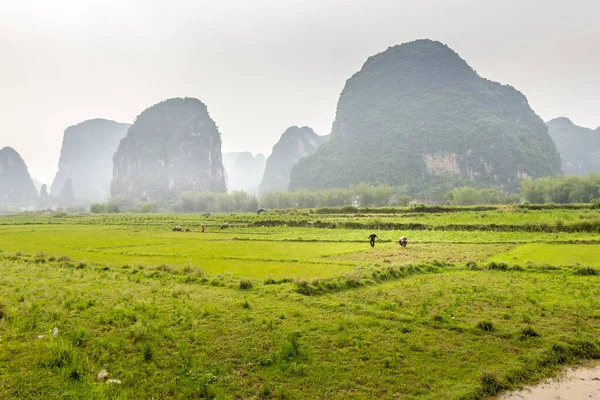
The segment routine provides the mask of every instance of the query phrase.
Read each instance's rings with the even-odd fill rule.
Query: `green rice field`
[[[0,216],[0,399],[482,399],[556,374],[562,367],[600,357],[600,211],[589,208],[559,208],[489,207],[483,210],[463,208],[426,210],[415,208],[376,210],[288,210],[254,214],[112,214],[108,215],[26,214]],[[371,231],[379,237],[373,249],[367,241]],[[409,237],[406,249],[396,244],[399,236]],[[101,370],[108,372],[107,379],[97,379]],[[190,232],[173,232],[175,224]]]

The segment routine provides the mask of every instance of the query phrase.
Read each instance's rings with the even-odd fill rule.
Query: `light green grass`
[[[366,239],[371,230],[277,227],[249,227],[256,215],[212,215],[205,234],[197,231],[202,218],[196,215],[86,216],[0,218],[0,399],[289,399],[485,399],[502,388],[509,389],[547,377],[565,365],[590,357],[600,357],[600,279],[595,268],[580,271],[567,265],[597,266],[600,253],[599,244],[567,244],[581,241],[596,242],[599,234],[472,231],[376,231],[380,238],[373,250]],[[485,270],[487,259],[527,266],[521,269]],[[99,383],[93,379],[102,368],[122,385]],[[319,290],[309,297],[299,291],[303,283]],[[171,232],[173,223],[191,227],[194,232]],[[409,236],[409,246],[403,249],[394,242],[401,235]],[[527,267],[528,262],[557,266],[552,268]],[[353,222],[365,217],[335,216]],[[56,326],[60,334],[54,339],[49,332]],[[219,229],[222,222],[233,222],[229,228]],[[290,220],[298,216],[277,215]]]
[[[40,252],[56,256],[66,255],[75,260],[86,262],[99,262],[115,264],[148,265],[159,265],[164,264],[181,267],[192,264],[197,266],[210,273],[225,273],[254,278],[304,278],[329,276],[350,270],[354,267],[348,263],[327,261],[324,257],[357,251],[368,248],[368,243],[361,247],[353,243],[325,243],[270,241],[259,241],[260,236],[254,237],[254,241],[235,240],[235,235],[228,233],[210,233],[161,231],[129,228],[125,229],[103,226],[62,225],[58,226],[2,227],[3,239],[0,245],[0,249],[9,252],[20,251],[33,254]]]
[[[600,245],[584,244],[545,244],[537,243],[531,244],[521,245],[503,254],[498,254],[491,257],[490,261],[501,261],[509,263],[520,264],[534,263],[535,264],[563,265],[600,266]]]
[[[559,273],[544,275],[512,272],[458,271],[419,276],[335,294],[307,298],[291,291],[291,285],[257,286],[248,291],[186,282],[174,275],[153,276],[127,269],[105,270],[89,266],[81,270],[65,268],[52,263],[0,262],[4,319],[0,325],[0,398],[15,399],[62,398],[82,399],[215,398],[226,399],[237,398],[426,399],[482,398],[481,374],[489,373],[508,386],[534,380],[556,370],[554,349],[598,343],[600,286],[597,277],[581,277]],[[94,376],[103,368],[123,384],[117,387],[94,382]],[[531,328],[541,336],[522,339],[523,329]],[[494,326],[490,332],[477,328],[482,320]],[[50,329],[58,327],[59,337],[51,338]]]

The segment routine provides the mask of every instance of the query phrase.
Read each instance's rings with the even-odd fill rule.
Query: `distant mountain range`
[[[130,124],[117,122],[104,119],[91,119],[67,128],[64,133],[58,171],[51,186],[50,195],[55,196],[60,196],[66,181],[70,179],[73,186],[73,191],[76,198],[92,201],[106,201],[110,196],[110,185],[113,169],[113,156],[120,142],[125,136]]]
[[[364,183],[402,186],[407,193],[439,192],[463,185],[497,188],[506,191],[518,191],[521,180],[565,173],[580,175],[600,171],[600,131],[577,126],[567,118],[556,118],[545,124],[530,107],[525,96],[514,88],[481,77],[455,52],[444,44],[430,40],[419,40],[391,47],[367,59],[361,69],[348,79],[338,101],[335,120],[330,135],[320,137],[309,127],[290,126],[281,136],[267,160],[261,153],[254,156],[249,152],[221,153],[221,135],[205,104],[194,98],[172,98],[143,110],[132,125],[103,119],[91,119],[65,129],[57,172],[49,194],[43,189],[44,202],[39,199],[41,183],[31,178],[24,162],[14,149],[5,146],[0,152],[0,204],[72,204],[78,201],[101,202],[114,197],[125,196],[144,201],[174,201],[182,191],[224,192],[238,190],[256,194],[282,190],[338,188]]]
[[[258,154],[254,156],[249,152],[231,152],[229,153],[223,153],[223,163],[227,176],[227,186],[228,192],[235,191],[245,191],[253,194],[257,194],[262,177],[265,169],[266,159],[263,154]]]
[[[563,117],[547,121],[548,131],[556,145],[562,160],[562,168],[565,174],[584,175],[591,172],[600,172],[600,127],[595,130],[578,126],[573,123],[570,119]]]
[[[287,191],[290,179],[290,172],[295,164],[302,158],[313,153],[320,145],[326,141],[328,136],[318,136],[311,128],[306,126],[302,127],[292,126],[285,131],[273,148],[272,152],[267,160],[263,178],[260,187],[260,193],[276,191]]]
[[[16,205],[32,203],[36,201],[38,197],[38,193],[34,185],[25,163],[17,151],[10,147],[5,147],[0,150],[0,206]]]

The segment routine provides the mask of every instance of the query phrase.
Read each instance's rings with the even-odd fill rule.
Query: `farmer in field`
[[[205,231],[205,227],[203,223],[201,226],[201,232],[203,233]]]
[[[407,243],[408,243],[408,239],[404,236],[403,236],[401,237],[400,237],[398,242],[402,247],[406,247]]]
[[[371,247],[374,247],[375,243],[375,238],[379,238],[378,237],[375,233],[372,233],[369,237]]]

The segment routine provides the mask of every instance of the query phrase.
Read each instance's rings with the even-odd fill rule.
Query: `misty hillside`
[[[485,186],[515,190],[522,178],[561,174],[560,157],[543,121],[531,109],[524,95],[513,88],[482,78],[457,54],[444,44],[429,40],[419,40],[389,48],[385,51],[369,58],[360,70],[348,80],[340,96],[330,139],[313,154],[299,161],[291,173],[290,189],[343,187],[364,182],[397,185],[420,183],[426,185],[441,179],[463,179]]]
[[[24,161],[16,151],[10,147],[5,147],[0,150],[0,206],[28,204],[37,201],[38,193],[29,174],[27,167]]]
[[[110,192],[110,184],[112,177],[112,164],[113,156],[121,139],[125,137],[130,124],[103,119],[92,119],[67,128],[64,133],[58,170],[51,186],[51,195],[60,196],[66,181],[71,178],[75,197],[92,201],[102,201],[108,199]]]
[[[573,174],[581,176],[591,172],[600,172],[600,128],[595,130],[575,125],[572,121],[567,118],[562,117],[551,120],[547,124],[549,133],[556,145],[562,160],[562,168],[565,174]]]
[[[229,153],[223,153],[223,165],[226,171],[227,177],[227,188],[229,192],[237,190],[242,190],[251,193],[257,193],[265,169],[266,159],[263,154],[258,154],[254,156],[249,152],[231,152]]]
[[[267,160],[265,169],[260,188],[261,193],[276,191],[284,191],[288,190],[291,168],[302,158],[311,154],[323,143],[327,140],[328,136],[319,136],[309,127],[305,126],[301,128],[293,126],[287,129],[282,135],[280,139],[274,146],[271,154]]]
[[[145,110],[138,116],[125,137],[120,143],[114,158],[113,179],[111,185],[111,196],[125,195],[148,201],[172,198],[182,191],[204,191],[225,192],[226,185],[221,153],[221,137],[216,125],[209,115],[206,107],[200,100],[193,98],[175,98],[164,101]]]
[[[38,178],[32,177],[32,181],[36,190],[38,193],[39,194],[41,189],[43,185],[44,184],[37,179]]]

